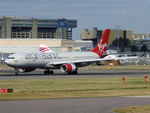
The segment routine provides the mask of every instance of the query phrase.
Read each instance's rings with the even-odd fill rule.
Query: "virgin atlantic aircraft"
[[[98,44],[92,51],[88,52],[49,52],[44,52],[26,53],[16,53],[12,55],[9,56],[5,61],[5,62],[7,65],[12,67],[15,68],[15,74],[17,74],[20,72],[29,72],[34,70],[37,68],[45,69],[44,72],[44,74],[53,74],[53,69],[59,69],[63,72],[67,73],[68,74],[78,74],[78,67],[82,67],[90,65],[103,60],[109,60],[106,58],[101,58],[103,57],[103,53],[107,52],[106,51],[107,46],[109,37],[111,31],[110,29],[106,29],[101,39]],[[40,50],[43,51],[43,49]]]

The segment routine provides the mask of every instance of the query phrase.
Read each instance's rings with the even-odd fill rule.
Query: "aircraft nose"
[[[5,64],[9,65],[9,63],[8,59],[5,59],[4,62]]]
[[[3,62],[6,64],[10,66],[13,64],[11,60],[7,59]]]

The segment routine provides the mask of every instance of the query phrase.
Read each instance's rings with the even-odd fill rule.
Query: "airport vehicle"
[[[12,55],[9,56],[5,61],[6,64],[12,67],[16,70],[15,74],[18,74],[20,72],[29,72],[34,70],[37,68],[45,69],[44,72],[44,74],[53,74],[53,69],[61,69],[61,71],[70,74],[77,74],[78,72],[78,67],[80,67],[87,66],[100,61],[103,60],[109,60],[106,58],[101,58],[103,57],[103,53],[107,51],[106,50],[110,33],[111,31],[110,29],[106,29],[101,39],[98,44],[92,51],[88,52],[44,52],[26,53],[16,53]],[[40,49],[42,50],[43,49],[44,51],[44,47]],[[47,47],[46,48],[47,50]]]

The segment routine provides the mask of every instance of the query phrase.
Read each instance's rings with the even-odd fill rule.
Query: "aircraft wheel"
[[[77,69],[73,74],[78,74],[78,73]]]
[[[47,75],[48,73],[49,72],[45,70],[44,73],[44,75]]]
[[[73,72],[68,72],[68,74],[78,74],[78,71],[77,70]]]
[[[18,68],[16,68],[15,71],[15,75],[18,75]]]
[[[52,70],[48,72],[50,73],[48,74],[53,75],[54,73],[54,71]]]
[[[49,71],[50,70],[45,70],[44,73],[46,75],[53,75],[54,74],[53,70]]]

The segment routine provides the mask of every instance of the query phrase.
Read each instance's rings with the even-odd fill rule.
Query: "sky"
[[[120,29],[127,30],[131,30],[135,33],[146,33],[150,32],[150,0],[0,0],[0,16],[20,16],[29,18],[31,17],[38,18],[59,19],[63,18],[70,19],[77,19],[77,28],[73,29],[73,39],[80,39],[81,32],[86,28],[90,29],[91,31],[92,27],[96,27],[99,29],[107,29],[105,28],[116,29],[118,26]]]

